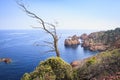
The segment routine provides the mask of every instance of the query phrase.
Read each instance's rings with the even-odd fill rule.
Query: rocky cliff
[[[94,32],[88,35],[86,34],[85,33],[80,36],[80,38],[82,41],[82,45],[83,47],[93,51],[103,51],[109,49],[111,49],[120,48],[120,28],[116,28],[115,30],[102,31],[98,32]]]

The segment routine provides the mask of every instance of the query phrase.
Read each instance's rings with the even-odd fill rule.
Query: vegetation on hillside
[[[25,73],[22,78],[21,80],[72,80],[73,77],[72,76],[73,71],[72,73],[72,67],[67,63],[64,61],[59,57],[54,57],[47,59],[47,60],[40,63],[38,67],[36,67],[36,68],[33,72],[29,73]]]
[[[110,79],[115,80],[119,80],[120,78],[120,74],[117,73],[120,73],[120,49],[114,49],[116,50],[102,52],[94,56],[88,58],[83,61],[82,66],[80,65],[76,68],[73,67],[73,68],[67,63],[60,58],[58,57],[53,57],[46,60],[40,63],[38,67],[36,67],[36,68],[33,72],[29,73],[25,73],[21,80],[102,80],[106,79],[108,80]],[[113,76],[112,77],[111,79],[111,74],[112,75],[115,75]],[[110,77],[105,77],[108,76]],[[115,79],[112,79],[113,78]]]
[[[102,52],[94,56],[84,60],[84,63],[81,67],[80,64],[78,69],[77,67],[76,71],[75,69],[76,73],[77,80],[104,80],[104,76],[113,75],[117,72],[120,72],[120,49],[114,49],[116,50]],[[120,74],[114,79],[111,80],[116,80],[120,79]],[[108,78],[107,80],[109,80]]]
[[[93,42],[96,43],[110,44],[114,43],[116,40],[120,39],[120,28],[116,28],[115,30],[111,30],[103,31],[92,33],[88,36],[91,38],[92,38]]]

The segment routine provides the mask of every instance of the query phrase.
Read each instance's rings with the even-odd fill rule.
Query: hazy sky
[[[63,29],[96,29],[100,30],[107,29],[113,29],[117,27],[120,27],[120,0],[23,0],[25,3],[28,9],[30,10],[39,16],[44,20],[48,22],[53,22],[57,21],[59,24],[58,23],[58,28]],[[37,24],[37,21],[27,16],[20,8],[16,3],[15,0],[0,0],[0,29],[31,29],[31,25],[36,27],[40,25]]]

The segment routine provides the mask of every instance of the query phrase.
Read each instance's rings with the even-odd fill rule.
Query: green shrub
[[[51,58],[50,58],[45,61],[41,62],[37,68],[32,72],[28,74],[29,73],[24,74],[23,78],[21,79],[24,80],[72,80],[73,77],[72,76],[73,71],[72,73],[72,67],[67,63],[60,58],[58,57],[53,57]]]
[[[86,63],[87,66],[89,66],[95,63],[96,63],[96,57],[91,57],[93,58],[88,59]]]
[[[22,78],[22,80],[30,80],[30,75],[27,73],[25,73]]]

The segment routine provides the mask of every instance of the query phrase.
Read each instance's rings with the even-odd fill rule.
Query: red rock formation
[[[75,35],[71,37],[68,38],[70,39],[65,39],[65,43],[64,41],[65,46],[69,46],[76,45],[80,44],[79,38],[82,40],[82,47],[86,48],[92,51],[103,51],[107,49],[108,45],[106,45],[103,43],[102,42],[100,38],[98,37],[101,36],[104,34],[104,31],[99,31],[101,32],[95,32],[88,35],[86,34],[85,33],[80,36],[81,37],[78,37]]]
[[[73,61],[71,64],[72,67],[75,67],[79,65],[79,61]]]
[[[90,50],[93,51],[105,51],[107,48],[107,46],[103,45],[96,45],[98,44],[90,46]]]
[[[81,35],[80,38],[80,39],[84,40],[88,38],[88,35],[85,33]]]
[[[82,47],[86,48],[92,51],[103,51],[107,49],[108,47],[108,46],[101,43],[97,43],[91,42],[88,40],[84,40],[82,44]]]
[[[70,46],[79,45],[80,44],[79,37],[78,38],[75,34],[74,36],[70,37],[67,39],[65,39],[64,44],[66,46]]]

